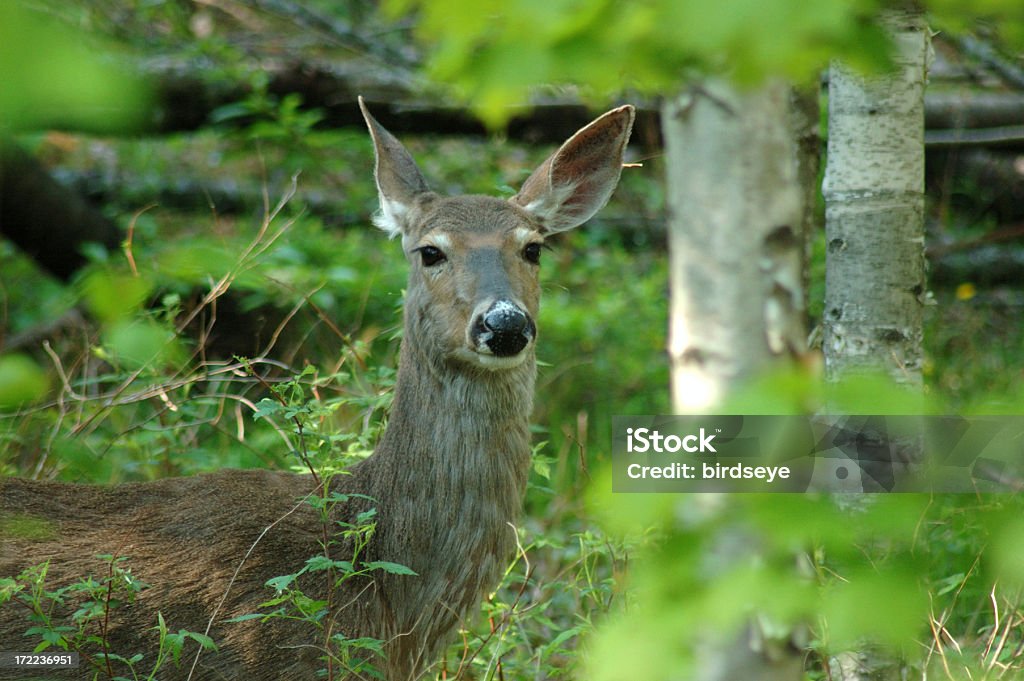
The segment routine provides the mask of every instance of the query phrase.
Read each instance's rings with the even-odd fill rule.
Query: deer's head
[[[516,195],[509,200],[479,195],[444,197],[430,191],[413,158],[401,143],[372,117],[360,97],[360,105],[374,143],[376,156],[375,177],[381,207],[373,222],[393,237],[399,235],[411,268],[406,297],[406,338],[429,357],[494,370],[517,367],[532,355],[537,332],[535,320],[539,304],[538,270],[543,242],[548,235],[576,227],[590,218],[606,203],[618,181],[635,111],[628,105],[610,111],[577,132],[533,172]]]

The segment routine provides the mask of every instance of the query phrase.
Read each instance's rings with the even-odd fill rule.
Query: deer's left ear
[[[375,169],[374,174],[379,197],[380,211],[374,217],[374,224],[384,230],[392,237],[404,231],[409,213],[417,196],[429,192],[428,186],[413,158],[403,145],[370,114],[361,95],[357,100],[367,125],[375,148]]]
[[[624,152],[630,136],[635,114],[634,106],[626,105],[607,112],[577,132],[530,175],[519,192],[510,200],[534,215],[547,233],[564,231],[580,225],[591,217],[607,202],[618,182],[621,172]]]

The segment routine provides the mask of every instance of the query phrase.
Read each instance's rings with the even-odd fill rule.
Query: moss
[[[9,539],[24,539],[35,540],[52,539],[58,535],[58,529],[53,522],[38,517],[21,514],[0,515],[0,538]]]

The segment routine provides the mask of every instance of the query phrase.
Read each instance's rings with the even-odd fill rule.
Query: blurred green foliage
[[[500,127],[541,88],[560,83],[579,87],[581,95],[602,101],[630,90],[651,93],[675,92],[687,78],[709,73],[725,73],[742,85],[753,85],[768,76],[782,76],[796,82],[810,82],[835,58],[869,71],[889,65],[888,41],[873,18],[889,4],[875,0],[729,0],[712,4],[698,0],[643,0],[639,2],[615,2],[611,0],[488,0],[469,4],[455,0],[387,0],[383,6],[390,17],[416,16],[415,34],[429,49],[428,74],[435,80],[453,85],[478,114],[492,126]],[[1004,38],[1024,45],[1024,10],[1016,0],[936,0],[924,3],[935,22],[961,30],[983,18],[988,18]]]
[[[811,4],[794,0],[734,0],[712,4],[697,1],[655,0],[625,3],[602,0],[524,0],[463,3],[450,0],[388,0],[384,6],[393,17],[416,11],[416,33],[430,48],[429,74],[435,79],[456,85],[478,113],[492,125],[501,125],[540,83],[574,83],[601,97],[631,89],[652,92],[674,91],[687,73],[730,71],[740,82],[753,83],[771,73],[801,81],[810,80],[829,59],[840,55],[867,66],[886,63],[885,39],[869,19],[879,6],[874,0],[825,0]]]
[[[30,357],[20,353],[0,355],[0,412],[9,411],[41,399],[46,393],[49,387],[49,379],[45,372]]]
[[[1013,652],[1024,642],[1021,630],[1004,625],[1006,612],[1019,612],[1021,497],[1008,495],[980,498],[969,496],[884,495],[839,502],[823,495],[596,495],[594,506],[612,529],[635,532],[652,523],[661,528],[665,538],[633,569],[631,594],[635,601],[597,633],[586,666],[588,679],[618,679],[628,672],[646,678],[688,678],[696,662],[694,655],[712,631],[737,641],[754,616],[766,639],[782,634],[776,644],[785,649],[794,633],[805,629],[811,655],[810,678],[825,678],[828,657],[871,641],[916,670],[917,678],[971,678],[988,662],[980,650],[986,637],[1006,634],[997,651],[1012,673],[1021,667]],[[940,661],[951,641],[960,649],[953,660]]]
[[[925,4],[934,21],[945,29],[959,34],[972,32],[981,27],[1001,44],[1018,49],[1024,47],[1024,5],[1013,0],[928,0]]]
[[[69,126],[84,129],[114,131],[138,126],[145,116],[148,96],[143,79],[102,54],[111,51],[111,45],[100,46],[97,37],[86,31],[77,31],[29,8],[30,4],[20,0],[0,2],[0,134],[13,130],[38,129],[48,126]]]

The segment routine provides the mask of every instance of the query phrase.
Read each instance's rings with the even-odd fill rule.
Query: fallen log
[[[88,261],[82,250],[86,243],[100,244],[108,250],[117,250],[123,237],[120,228],[75,191],[55,181],[37,159],[13,142],[0,139],[0,235],[10,240],[58,279],[67,280]]]

